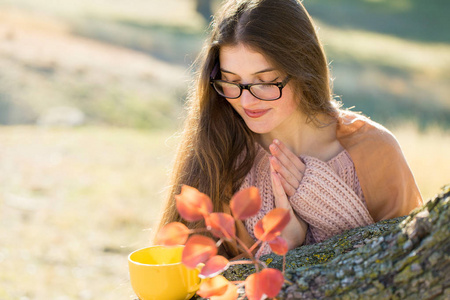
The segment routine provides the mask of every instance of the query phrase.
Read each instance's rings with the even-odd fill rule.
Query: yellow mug
[[[201,280],[198,276],[200,269],[189,269],[181,263],[182,253],[184,246],[153,246],[137,250],[131,253],[128,257],[129,272],[131,284],[134,291],[140,300],[188,300],[193,296],[200,286]]]

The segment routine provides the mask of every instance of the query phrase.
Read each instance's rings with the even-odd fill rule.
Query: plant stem
[[[263,241],[259,240],[248,250],[251,252],[253,252],[254,248],[255,250],[258,245],[259,247],[259,244]]]
[[[255,266],[257,272],[259,272],[259,264],[258,262],[253,255],[251,250],[247,247],[243,241],[236,236],[236,240],[237,242],[244,250],[248,255],[252,262]],[[254,249],[256,244],[258,244],[260,243],[259,239],[251,248],[252,249]]]
[[[206,228],[198,228],[196,229],[191,229],[189,230],[189,234],[200,233],[210,232],[211,231]]]
[[[229,263],[230,267],[231,265],[244,264],[254,264],[254,262],[253,261],[243,260],[240,260],[236,261],[230,261]]]

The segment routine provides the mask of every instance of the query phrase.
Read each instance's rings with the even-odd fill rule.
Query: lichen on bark
[[[379,222],[369,226],[352,229],[318,244],[299,247],[288,252],[286,262],[286,278],[289,283],[285,283],[277,299],[450,299],[450,185],[448,185],[434,198],[407,216]],[[237,265],[225,271],[223,275],[230,280],[242,280],[255,271],[253,267],[246,265]],[[283,258],[272,253],[261,258],[271,267],[281,269]]]

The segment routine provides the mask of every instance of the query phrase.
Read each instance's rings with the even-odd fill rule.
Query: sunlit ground
[[[167,172],[174,148],[169,132],[148,133],[130,130],[106,128],[54,129],[29,127],[0,128],[0,181],[2,187],[0,193],[0,266],[0,299],[45,299],[127,299],[131,294],[128,280],[126,255],[134,249],[149,245],[150,231],[158,215]]]

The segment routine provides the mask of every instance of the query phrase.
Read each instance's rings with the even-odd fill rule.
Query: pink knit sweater
[[[300,156],[306,167],[304,175],[296,192],[289,200],[296,214],[309,224],[305,244],[320,242],[345,230],[374,223],[373,219],[368,211],[353,163],[347,151],[343,150],[338,155],[326,162],[310,156]],[[255,186],[259,189],[262,200],[262,207],[258,214],[245,221],[245,226],[250,235],[256,240],[253,231],[255,224],[274,207],[274,198],[272,189],[269,160],[270,154],[258,145],[257,155],[252,168],[245,178],[240,189]],[[271,249],[267,245],[259,250],[257,256],[270,253]]]

